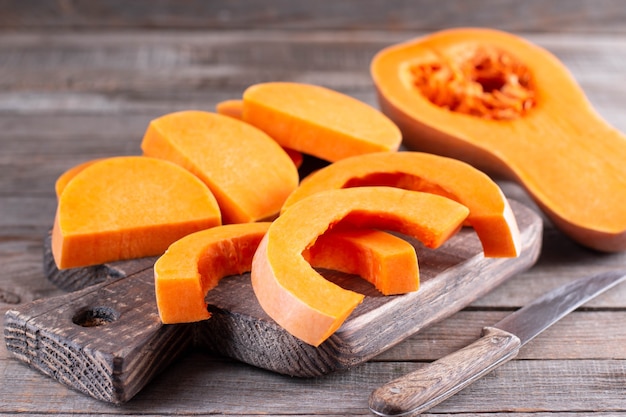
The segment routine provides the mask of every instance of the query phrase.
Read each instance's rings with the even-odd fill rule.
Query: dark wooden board
[[[207,296],[212,318],[203,322],[179,325],[164,325],[160,323],[154,297],[152,265],[155,259],[142,259],[83,269],[59,271],[54,267],[48,244],[44,253],[44,264],[49,279],[56,284],[77,291],[52,298],[39,300],[8,311],[5,316],[5,338],[8,350],[23,362],[66,385],[103,401],[121,403],[129,400],[158,373],[191,346],[210,352],[226,355],[255,366],[288,375],[303,377],[318,376],[359,365],[423,329],[459,311],[514,275],[531,267],[537,261],[542,241],[542,220],[534,211],[515,201],[510,201],[520,227],[523,248],[519,258],[484,258],[480,244],[472,229],[465,228],[438,250],[428,250],[415,241],[420,266],[421,288],[418,292],[397,296],[383,297],[369,284],[357,277],[323,270],[325,276],[341,285],[364,293],[367,297],[334,335],[317,348],[303,343],[286,332],[264,313],[255,299],[247,274],[225,278]]]

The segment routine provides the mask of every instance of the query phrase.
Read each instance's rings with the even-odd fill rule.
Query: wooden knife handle
[[[453,395],[502,364],[515,357],[519,350],[521,343],[518,337],[505,331],[491,327],[485,327],[481,338],[468,346],[415,371],[390,382],[373,391],[369,399],[369,407],[374,414],[382,416],[403,416],[422,413]]]

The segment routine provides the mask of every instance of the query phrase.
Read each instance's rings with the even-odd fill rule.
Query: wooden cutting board
[[[440,249],[430,250],[415,242],[420,268],[421,286],[418,292],[397,296],[382,296],[370,284],[359,278],[330,271],[322,271],[327,278],[366,295],[365,299],[334,335],[317,348],[308,345],[291,336],[266,315],[256,300],[247,274],[225,278],[207,296],[212,318],[203,322],[177,325],[164,325],[160,322],[155,302],[152,267],[156,258],[147,258],[92,267],[60,271],[54,266],[48,240],[44,254],[44,266],[49,279],[60,287],[75,291],[61,296],[36,301],[7,312],[5,316],[5,338],[8,350],[16,357],[32,367],[70,387],[104,401],[118,403],[128,401],[158,373],[191,346],[232,357],[255,366],[292,376],[311,377],[355,366],[370,359],[424,328],[457,312],[512,276],[531,267],[538,259],[542,238],[542,220],[536,213],[515,201],[510,201],[520,228],[523,248],[519,258],[484,258],[479,240],[471,228],[464,228]]]

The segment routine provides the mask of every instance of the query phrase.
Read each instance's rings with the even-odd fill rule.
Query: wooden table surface
[[[61,172],[78,163],[98,157],[139,154],[141,139],[150,119],[172,111],[194,108],[212,110],[218,101],[238,97],[249,84],[263,81],[288,80],[318,84],[342,91],[375,106],[376,100],[368,70],[369,61],[380,48],[441,28],[463,25],[489,26],[513,31],[552,51],[567,65],[601,115],[622,131],[626,129],[626,9],[620,1],[481,1],[320,2],[315,5],[275,0],[253,6],[242,1],[188,2],[141,1],[135,2],[35,1],[0,1],[0,313],[30,301],[64,293],[45,279],[42,269],[42,242],[52,223],[55,210],[54,180]],[[535,267],[514,277],[467,308],[403,342],[370,361],[352,369],[312,379],[286,377],[221,357],[190,351],[121,407],[101,402],[69,389],[27,367],[8,353],[3,342],[0,346],[0,415],[201,415],[369,415],[366,402],[373,388],[466,345],[478,337],[481,330],[553,287],[592,273],[626,268],[626,253],[600,254],[576,245],[545,221],[542,253]],[[517,358],[430,411],[430,415],[487,416],[626,416],[626,284],[621,284],[568,316],[523,348]],[[535,207],[523,191],[513,183],[501,183],[507,195]]]

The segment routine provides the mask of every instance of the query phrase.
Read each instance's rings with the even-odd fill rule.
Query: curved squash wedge
[[[514,35],[487,29],[453,29],[385,48],[375,56],[371,64],[371,74],[378,91],[381,109],[402,129],[405,144],[412,149],[445,155],[466,161],[491,174],[504,176],[521,184],[559,229],[581,244],[601,251],[621,251],[626,249],[626,144],[626,136],[612,127],[598,115],[564,65],[549,52]]]
[[[206,293],[217,285],[220,279],[229,275],[241,274],[250,270],[253,255],[260,241],[266,232],[270,223],[266,222],[224,225],[190,234],[173,243],[154,265],[156,301],[161,321],[165,324],[192,322],[204,320],[210,317],[205,299]]]
[[[298,172],[290,158],[273,139],[255,127],[234,118],[208,112],[190,110],[167,114],[151,121],[146,131],[141,145],[144,155],[165,159],[180,165],[199,177],[212,191],[220,206],[224,223],[241,223],[269,219],[278,213],[287,196],[297,187],[299,179]]]
[[[332,334],[363,299],[363,295],[342,288],[326,280],[307,263],[302,254],[321,235],[329,229],[338,230],[345,228],[378,228],[397,231],[415,237],[428,247],[435,248],[441,245],[460,228],[469,211],[466,207],[447,198],[432,194],[387,187],[360,187],[356,188],[323,191],[300,201],[281,214],[272,224],[261,242],[253,259],[251,274],[253,288],[259,302],[268,315],[294,336],[313,346],[318,346]]]
[[[372,186],[379,185],[392,186],[410,190],[430,192],[450,198],[468,207],[470,211],[467,221],[475,230],[481,241],[485,256],[490,257],[517,257],[520,250],[520,239],[517,223],[507,200],[496,183],[485,174],[468,164],[457,160],[436,155],[416,152],[384,152],[356,156],[333,163],[311,174],[302,181],[300,186],[288,197],[283,206],[283,211],[298,201],[322,190],[345,188],[368,185]]]
[[[243,93],[243,120],[264,131],[284,147],[296,150],[331,162],[351,156],[366,153],[382,151],[396,151],[401,143],[401,134],[398,128],[382,113],[369,105],[344,94],[319,86],[286,82],[272,82],[252,85]]]
[[[403,239],[386,232],[375,230],[349,230],[345,231],[332,231],[319,236],[314,245],[303,252],[303,256],[311,266],[340,271],[349,274],[357,275],[369,282],[384,295],[394,295],[417,291],[420,283],[417,255],[412,244]]]
[[[102,159],[85,166],[65,185],[59,199],[52,235],[52,253],[59,269],[100,264],[106,262],[161,255],[171,243],[188,234],[221,224],[220,212],[216,200],[209,190],[198,178],[175,164],[157,159],[139,156]]]
[[[269,221],[218,226],[190,234],[174,242],[156,262],[154,266],[156,301],[161,321],[165,324],[196,322],[210,318],[205,296],[224,277],[250,271],[253,257],[259,243],[269,227]],[[413,246],[401,239],[384,232],[372,230],[333,232],[321,236],[313,247],[307,249],[305,256],[312,265],[353,274],[359,274],[377,287],[386,295],[403,293],[417,290],[419,283],[417,260]]]

